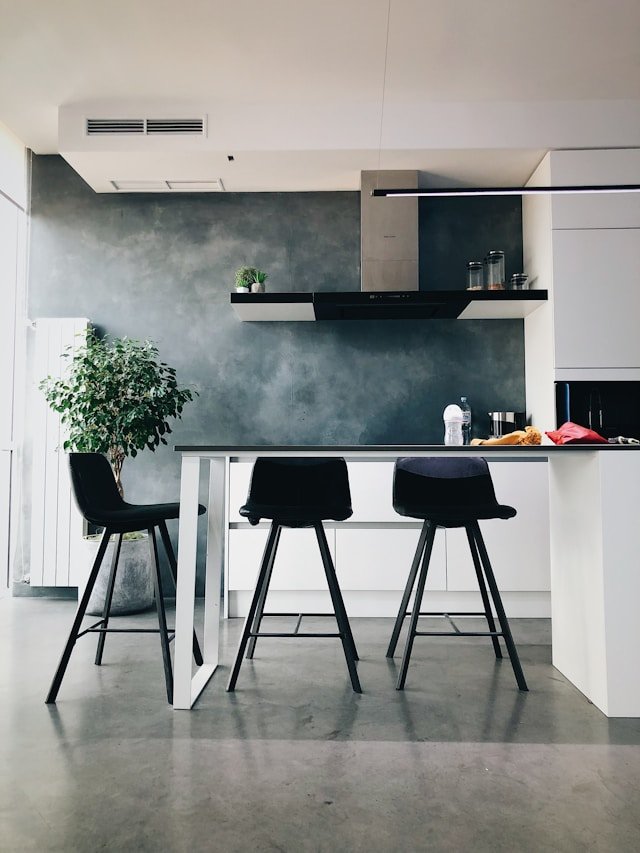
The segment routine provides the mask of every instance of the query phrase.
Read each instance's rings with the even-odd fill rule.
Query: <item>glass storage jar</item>
[[[495,250],[491,250],[487,255],[485,259],[485,282],[488,290],[503,290],[505,287],[505,257],[503,251]]]
[[[480,290],[484,289],[483,276],[483,265],[481,261],[469,261],[467,264],[467,290]]]
[[[523,290],[527,289],[528,285],[527,286],[528,275],[523,273],[514,273],[511,277],[509,284],[509,290]]]

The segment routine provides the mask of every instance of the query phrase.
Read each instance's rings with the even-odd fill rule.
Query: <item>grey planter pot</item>
[[[135,540],[123,539],[110,611],[110,615],[120,615],[141,612],[150,608],[154,600],[154,589],[151,574],[148,535]],[[101,566],[86,612],[93,615],[102,615],[116,537],[112,537]],[[87,549],[92,555],[87,557],[87,565],[91,565],[95,559],[99,543],[99,536],[96,540],[85,539]]]

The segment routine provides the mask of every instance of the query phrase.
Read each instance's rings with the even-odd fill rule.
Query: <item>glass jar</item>
[[[495,250],[491,250],[487,255],[484,262],[485,266],[485,282],[487,290],[503,290],[505,287],[505,257],[503,251]]]
[[[523,273],[514,273],[511,277],[509,284],[509,290],[524,290],[528,288],[527,279],[528,281],[528,275]]]
[[[480,290],[484,289],[483,274],[483,265],[481,261],[469,261],[467,264],[467,290]]]

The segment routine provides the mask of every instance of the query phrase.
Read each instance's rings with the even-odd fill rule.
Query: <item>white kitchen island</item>
[[[176,614],[174,709],[190,709],[218,665],[218,634],[222,612],[219,594],[229,543],[229,516],[227,495],[230,462],[249,461],[259,456],[341,456],[352,462],[392,460],[400,456],[479,455],[491,460],[505,459],[516,461],[546,460],[549,465],[549,527],[553,664],[608,717],[640,717],[640,621],[636,610],[640,597],[640,525],[637,518],[640,505],[640,448],[627,446],[451,447],[423,445],[407,446],[242,446],[176,446],[182,457]],[[194,618],[198,532],[197,506],[202,463],[209,465],[209,487],[205,589],[205,632],[203,648],[204,665],[193,671],[191,640]],[[509,560],[518,561],[518,552],[507,554]]]

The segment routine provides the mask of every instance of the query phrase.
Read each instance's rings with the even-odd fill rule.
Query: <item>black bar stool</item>
[[[337,637],[341,639],[353,690],[362,693],[355,662],[358,656],[325,534],[323,520],[346,520],[352,513],[347,467],[344,459],[288,458],[258,458],[254,464],[247,502],[239,512],[255,526],[262,517],[272,521],[249,611],[245,620],[240,643],[226,691],[234,691],[245,651],[247,658],[252,658],[258,637]],[[324,616],[332,614],[320,613],[265,613],[264,608],[272,573],[281,530],[286,527],[295,528],[314,527],[338,626],[338,633],[298,632],[303,616]],[[295,632],[260,632],[262,618],[268,616],[298,616]]]
[[[393,658],[405,616],[409,615],[408,605],[422,559],[401,668],[398,676],[396,690],[404,688],[415,636],[491,636],[496,658],[502,658],[498,637],[504,638],[519,689],[524,692],[528,689],[480,529],[478,519],[509,519],[516,515],[516,509],[497,502],[487,462],[481,457],[444,458],[439,457],[398,458],[394,469],[393,506],[400,515],[425,519],[387,652],[387,658]],[[485,611],[474,613],[464,612],[420,612],[435,534],[438,527],[448,528],[465,527],[467,537]],[[417,631],[419,616],[445,616],[454,626],[454,632]],[[450,616],[485,616],[489,630],[485,632],[466,632],[458,630]],[[497,632],[483,571],[494,603],[500,627]]]
[[[168,703],[173,700],[173,677],[169,644],[173,638],[174,631],[167,628],[155,530],[159,530],[169,562],[175,587],[177,564],[165,520],[179,518],[179,503],[133,505],[125,502],[120,495],[109,462],[99,453],[70,453],[69,458],[73,491],[78,506],[85,519],[91,523],[104,528],[98,551],[76,613],[68,638],[46,699],[47,704],[55,703],[76,640],[88,633],[97,632],[99,637],[95,663],[101,665],[106,633],[160,633]],[[115,629],[107,627],[123,533],[147,529],[149,538],[151,565],[154,583],[156,607],[159,625],[159,629]],[[106,594],[102,618],[81,632],[81,624],[110,539],[113,534],[117,534]],[[201,665],[203,661],[197,638],[194,631],[193,652],[197,664]],[[199,505],[199,514],[204,514],[205,508]]]

